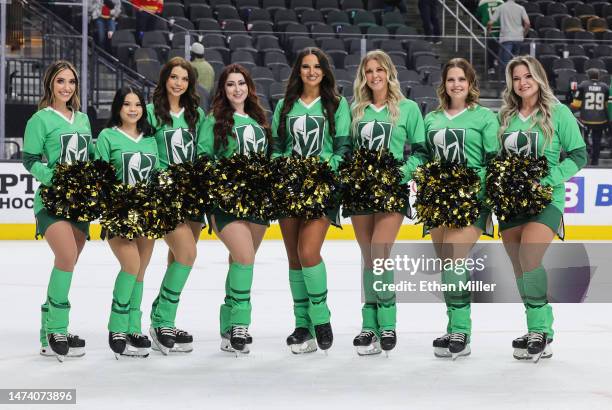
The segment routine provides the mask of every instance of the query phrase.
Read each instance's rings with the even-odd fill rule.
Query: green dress
[[[280,138],[278,132],[280,116],[284,103],[284,98],[277,103],[273,117],[272,126],[273,141],[271,158],[284,157],[295,155],[304,157],[315,156],[328,163],[333,171],[337,170],[345,154],[350,151],[350,131],[351,117],[349,105],[344,97],[340,97],[340,101],[334,116],[335,126],[335,135],[330,135],[328,122],[326,118],[324,109],[320,96],[309,104],[304,103],[301,99],[297,100],[287,115],[286,122],[286,137],[283,142]],[[327,216],[335,226],[340,226],[339,209],[329,211]]]
[[[69,163],[75,161],[87,161],[93,157],[93,147],[90,123],[87,115],[81,112],[73,112],[72,118],[68,119],[51,107],[47,107],[36,112],[29,120],[26,126],[24,138],[23,159],[24,166],[41,184],[49,186],[52,182],[53,173],[56,163]],[[37,189],[34,200],[34,211],[37,223],[36,234],[43,236],[48,227],[55,222],[68,219],[50,214],[44,207],[40,194],[40,189]],[[87,235],[89,234],[89,222],[68,221]],[[42,162],[43,155],[47,160],[46,164]]]
[[[206,155],[215,160],[230,157],[235,154],[242,154],[247,155],[252,152],[259,153],[267,153],[268,149],[268,143],[264,128],[258,124],[256,120],[245,114],[245,115],[234,113],[233,117],[234,123],[231,134],[227,139],[227,145],[215,148],[214,139],[214,126],[216,121],[212,114],[207,116],[202,127],[200,128],[198,136],[197,155]],[[215,222],[218,230],[222,231],[225,226],[234,221],[241,220],[263,225],[269,225],[269,221],[266,221],[253,218],[239,218],[215,208],[211,213],[215,218]]]

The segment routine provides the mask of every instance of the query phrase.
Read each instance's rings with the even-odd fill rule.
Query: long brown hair
[[[185,119],[191,131],[195,131],[196,125],[199,119],[199,114],[198,110],[200,99],[196,89],[196,73],[192,65],[182,57],[174,57],[167,62],[162,68],[160,72],[160,77],[153,94],[154,113],[159,127],[166,125],[172,126],[172,119],[170,115],[170,106],[166,88],[166,84],[173,68],[178,66],[184,69],[188,72],[188,86],[186,91],[180,96],[179,105],[186,110],[184,112]]]
[[[302,62],[305,56],[311,54],[317,57],[323,73],[323,78],[320,84],[320,94],[325,116],[329,124],[329,132],[331,136],[335,135],[335,114],[340,102],[340,97],[336,88],[335,78],[330,66],[328,57],[322,50],[312,47],[307,47],[299,53],[293,66],[285,93],[284,101],[280,116],[279,129],[277,130],[280,141],[285,141],[287,135],[286,124],[286,118],[294,104],[300,97],[303,91],[303,83],[301,79],[300,73]]]
[[[238,64],[231,64],[224,69],[219,78],[212,104],[211,112],[215,119],[214,132],[214,143],[215,149],[227,146],[228,141],[228,137],[231,133],[234,125],[234,109],[228,100],[225,88],[225,84],[229,75],[233,73],[241,74],[244,78],[248,88],[248,94],[244,104],[245,113],[255,120],[265,131],[269,147],[271,140],[271,132],[265,112],[260,103],[259,98],[256,93],[256,86],[249,73],[244,67]]]
[[[38,104],[38,111],[52,105],[54,101],[53,86],[53,82],[60,71],[67,69],[71,70],[75,78],[75,88],[74,93],[66,105],[74,111],[78,111],[80,108],[80,91],[79,78],[76,70],[72,63],[65,60],[58,60],[51,64],[46,70],[43,79],[43,95]]]
[[[470,108],[479,103],[480,91],[478,82],[474,68],[468,61],[463,58],[453,58],[447,62],[442,71],[442,81],[436,90],[439,101],[439,106],[436,110],[446,110],[450,107],[451,101],[450,97],[446,91],[446,82],[449,70],[452,68],[458,68],[462,69],[469,84],[468,93],[466,100],[466,106]]]

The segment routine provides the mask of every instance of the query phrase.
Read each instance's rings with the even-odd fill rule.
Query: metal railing
[[[484,64],[485,69],[488,65],[488,59],[492,58],[497,61],[500,61],[499,56],[491,51],[487,45],[491,41],[497,42],[497,48],[501,49],[498,39],[489,36],[487,29],[459,0],[437,0],[442,7],[442,24],[443,36],[447,36],[446,29],[446,19],[448,14],[455,22],[455,30],[454,34],[455,40],[455,52],[459,51],[460,28],[464,30],[469,40],[469,62],[474,62],[474,46],[477,46],[483,54]]]

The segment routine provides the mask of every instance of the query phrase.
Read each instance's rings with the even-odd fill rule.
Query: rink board
[[[567,237],[578,240],[612,240],[612,170],[599,169],[583,169],[566,183],[566,205],[564,215]],[[29,240],[34,238],[35,227],[32,208],[34,193],[39,184],[18,162],[0,162],[0,240]],[[415,240],[422,239],[422,226],[414,224],[406,218],[398,236],[399,240]],[[342,220],[343,229],[330,228],[327,239],[349,240],[354,239],[354,233],[349,218]],[[273,223],[267,231],[265,239],[282,239],[278,224]],[[100,225],[92,224],[91,235],[92,239],[99,239]],[[202,231],[201,239],[217,239],[214,235],[208,235],[207,231]],[[415,185],[411,182],[410,187],[413,202],[416,191]]]

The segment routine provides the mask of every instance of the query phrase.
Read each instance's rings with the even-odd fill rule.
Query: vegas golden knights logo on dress
[[[88,161],[88,139],[89,135],[85,135],[77,133],[72,133],[70,134],[63,134],[60,136],[61,146],[61,150],[60,163],[71,163],[77,161]]]
[[[155,168],[156,161],[157,159],[155,155],[138,152],[126,152],[122,154],[123,176],[123,182],[128,184],[133,185],[139,182],[148,180],[152,170]]]
[[[173,130],[166,130],[164,133],[164,139],[166,147],[167,156],[169,164],[175,164],[193,161],[195,158],[195,146],[193,134],[186,129],[182,128],[180,128]]]
[[[247,124],[249,125],[237,126],[234,131],[238,147],[238,152],[241,154],[247,155],[251,152],[263,152],[265,153],[267,145],[266,135],[264,129],[258,125]]]
[[[304,157],[320,154],[322,147],[323,138],[325,126],[325,118],[322,116],[313,116],[306,114],[301,116],[289,117],[289,131],[294,141],[293,150],[296,153]]]
[[[443,162],[464,163],[466,162],[465,146],[465,137],[466,129],[461,129],[445,128],[438,130],[430,131],[428,135],[429,142],[433,149],[435,159]]]
[[[538,157],[537,150],[539,139],[539,133],[530,131],[516,131],[514,132],[504,133],[502,136],[503,146],[506,153],[512,153],[524,156]]]
[[[358,125],[358,131],[360,138],[359,140],[360,146],[376,151],[389,148],[392,130],[392,123],[382,122],[375,120],[374,121],[364,122],[360,122]]]

